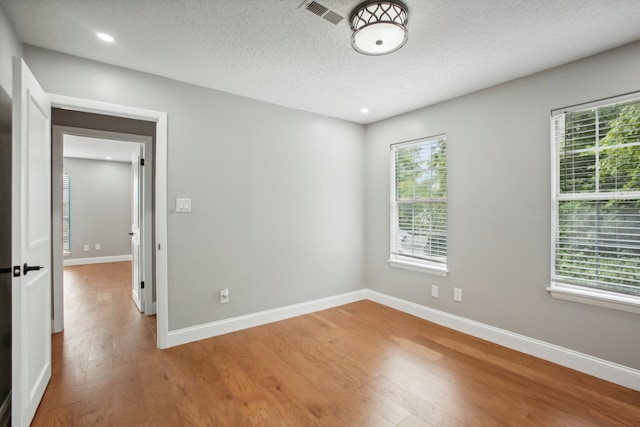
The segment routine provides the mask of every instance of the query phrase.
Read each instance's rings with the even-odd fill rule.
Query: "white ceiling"
[[[350,32],[347,19],[335,26],[300,7],[301,0],[0,0],[21,39],[25,43],[159,75],[272,103],[362,123],[372,122],[562,64],[640,39],[640,0],[404,0],[409,9],[409,40],[401,50],[387,56],[371,57],[358,54],[350,46]],[[347,16],[361,0],[318,0],[322,4]],[[99,30],[115,36],[116,42],[109,46],[94,36]],[[359,113],[362,107],[370,108],[368,114]]]
[[[99,160],[106,161],[131,162],[133,154],[139,150],[140,143],[98,138],[89,137],[65,134],[63,138],[63,157]]]

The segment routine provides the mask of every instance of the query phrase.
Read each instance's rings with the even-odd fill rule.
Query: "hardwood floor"
[[[364,301],[165,350],[155,348],[155,319],[138,313],[130,298],[130,263],[116,263],[65,268],[65,300],[66,330],[53,336],[53,376],[32,425],[39,426],[404,426],[627,426],[640,425],[640,393],[444,328],[369,301]]]

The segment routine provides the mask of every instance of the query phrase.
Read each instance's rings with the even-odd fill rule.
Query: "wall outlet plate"
[[[220,303],[223,304],[228,303],[229,301],[229,292],[228,288],[224,288],[219,291],[219,295]]]
[[[462,289],[458,288],[454,288],[454,300],[460,302],[462,302]]]
[[[434,285],[432,285],[431,290],[431,296],[434,298],[438,298],[439,294],[439,290],[438,286]]]

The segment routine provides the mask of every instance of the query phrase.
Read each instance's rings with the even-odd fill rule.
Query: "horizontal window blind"
[[[555,156],[554,225],[553,281],[640,296],[640,99],[612,102],[580,110],[555,114],[552,119]]]
[[[392,207],[391,250],[392,257],[400,257],[446,265],[447,255],[447,179],[446,168],[447,164],[446,141],[444,135],[414,142],[392,145],[392,163],[393,183],[391,203]]]
[[[62,209],[63,211],[62,215],[63,225],[63,251],[69,254],[70,250],[70,184],[69,175],[64,174],[62,179],[63,197]]]

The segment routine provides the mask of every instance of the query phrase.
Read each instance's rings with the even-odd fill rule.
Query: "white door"
[[[144,302],[142,284],[144,281],[144,269],[143,232],[144,228],[143,226],[144,212],[143,208],[144,194],[144,173],[141,159],[144,159],[144,146],[139,143],[137,151],[132,157],[132,228],[130,233],[132,241],[132,296],[133,300],[140,311],[144,313]]]
[[[51,213],[50,194],[50,131],[51,106],[48,98],[22,59],[14,57],[13,64],[12,219],[12,265],[20,267],[20,275],[12,279],[12,425],[17,426],[28,426],[31,422],[51,376],[51,245],[50,222]]]

